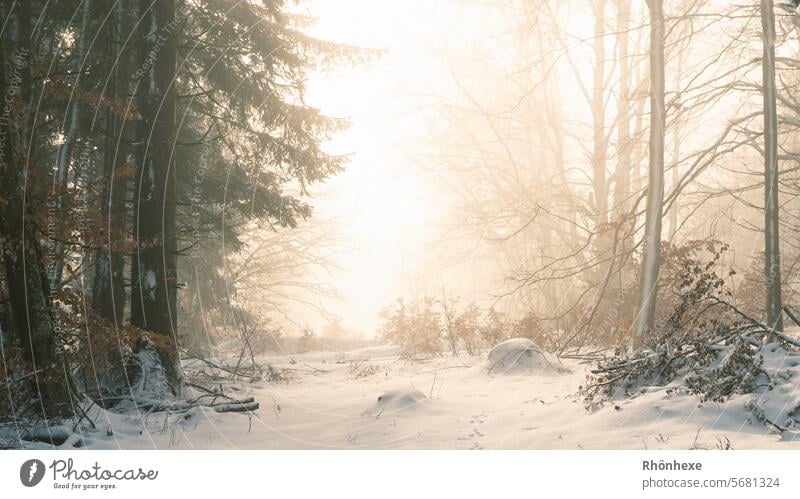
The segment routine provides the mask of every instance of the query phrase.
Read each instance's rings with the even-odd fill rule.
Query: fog
[[[767,445],[778,448],[800,441],[800,338],[800,92],[800,1],[732,3],[715,0],[474,0],[144,1],[0,1],[0,249],[0,448],[92,448],[195,447],[220,447],[289,448],[731,448]]]
[[[457,297],[518,315],[534,308],[540,316],[557,315],[580,302],[587,307],[592,297],[563,295],[575,282],[553,278],[578,264],[553,261],[592,232],[593,161],[603,163],[608,210],[615,204],[615,169],[620,160],[619,106],[627,108],[627,153],[631,163],[629,202],[637,201],[647,173],[647,10],[635,4],[626,32],[627,59],[620,61],[621,30],[615,2],[606,1],[599,28],[590,2],[542,3],[473,1],[404,2],[389,8],[373,1],[313,2],[306,11],[317,20],[310,32],[319,37],[384,51],[362,66],[315,73],[309,80],[309,101],[327,113],[348,118],[351,127],[327,145],[332,152],[352,154],[345,172],[314,191],[317,216],[340,221],[342,241],[337,270],[325,276],[340,294],[338,300],[325,300],[324,307],[357,334],[372,337],[379,326],[378,310],[399,298]],[[747,270],[760,240],[745,220],[759,217],[748,202],[725,193],[760,169],[752,148],[733,146],[731,137],[722,138],[730,121],[759,109],[760,98],[745,88],[760,70],[747,62],[759,56],[760,47],[752,19],[724,2],[670,2],[666,81],[668,109],[666,143],[667,197],[686,175],[696,173],[665,214],[664,239],[679,244],[708,237],[735,244],[724,264]],[[629,81],[627,99],[620,96],[623,65]],[[602,54],[602,82],[595,73],[597,52]],[[707,151],[721,139],[723,151]],[[547,292],[561,297],[545,304]],[[598,126],[602,143],[594,147]],[[779,50],[794,52],[791,42]],[[534,273],[536,284],[524,283]]]

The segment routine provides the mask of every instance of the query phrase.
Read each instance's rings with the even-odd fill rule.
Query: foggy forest
[[[800,4],[800,0],[407,0],[0,0],[0,252],[0,449],[800,449]]]

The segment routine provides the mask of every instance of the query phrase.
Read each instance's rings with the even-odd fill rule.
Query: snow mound
[[[487,361],[489,372],[500,374],[512,374],[538,372],[543,373],[555,372],[557,370],[546,357],[544,352],[531,340],[523,338],[512,338],[497,345],[489,352]]]
[[[406,387],[387,391],[378,397],[376,402],[371,408],[364,412],[364,414],[377,414],[397,412],[415,408],[422,403],[427,400],[426,395],[420,391],[412,387]]]

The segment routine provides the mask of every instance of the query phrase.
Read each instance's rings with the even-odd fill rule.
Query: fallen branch
[[[794,346],[800,348],[800,340],[787,335],[760,321],[749,316],[734,305],[717,297],[712,297],[711,299],[717,303],[727,306],[738,315],[763,329],[765,333],[784,342]],[[786,305],[782,309],[796,324],[800,325],[796,316],[792,313],[790,311]]]
[[[248,403],[236,403],[222,404],[214,406],[213,407],[216,413],[236,412],[251,412],[256,410],[260,407],[258,402],[250,402]]]

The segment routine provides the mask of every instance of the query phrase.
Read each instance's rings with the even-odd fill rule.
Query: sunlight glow
[[[494,57],[504,57],[504,46],[491,46],[494,35],[502,32],[501,19],[495,19],[477,3],[417,0],[402,2],[363,0],[318,0],[309,4],[309,13],[318,20],[310,33],[324,39],[360,46],[385,50],[385,55],[363,67],[318,74],[309,81],[309,102],[331,115],[349,118],[352,127],[328,144],[331,152],[352,154],[347,171],[318,190],[317,213],[321,216],[347,220],[346,237],[354,242],[354,251],[342,259],[342,276],[336,284],[345,301],[332,307],[344,309],[345,325],[371,336],[375,328],[377,311],[401,295],[428,291],[414,288],[420,250],[431,234],[435,210],[433,191],[417,170],[408,152],[415,147],[413,139],[425,133],[424,105],[428,95],[455,93],[442,54],[472,53],[481,58],[491,48]],[[572,56],[584,81],[591,83],[591,55],[585,42],[592,35],[592,26],[584,15],[575,15],[569,29],[576,42]],[[570,96],[567,102],[582,99],[577,81],[566,79],[562,92]]]

